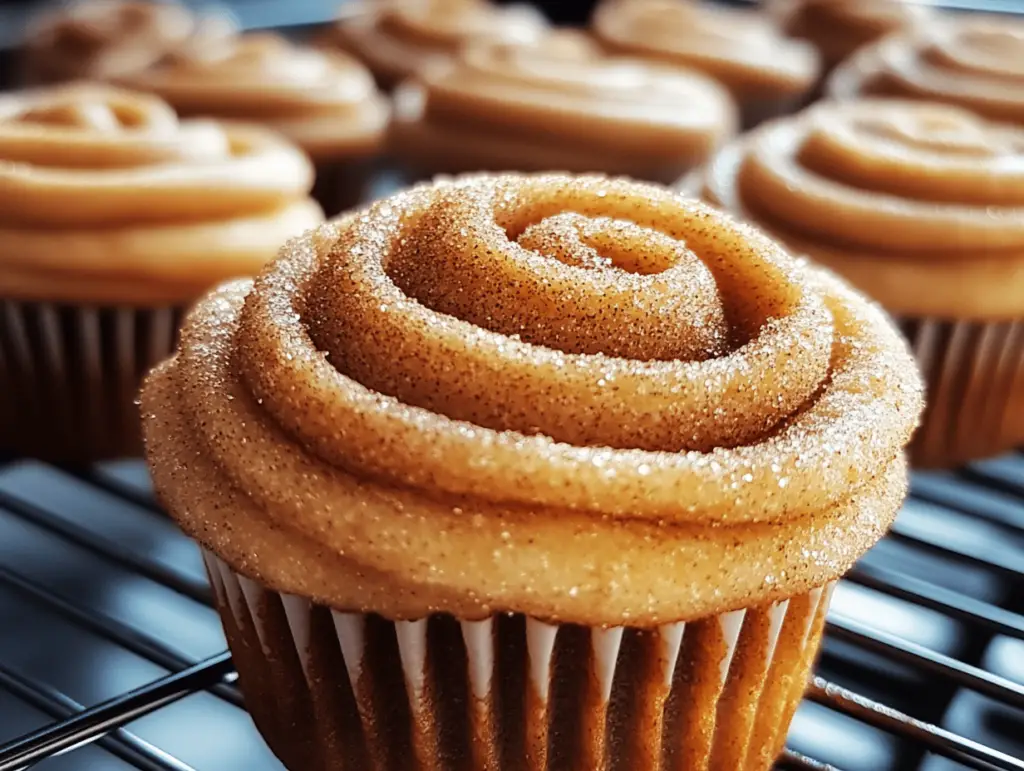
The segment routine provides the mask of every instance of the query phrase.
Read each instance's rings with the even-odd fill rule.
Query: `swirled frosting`
[[[213,14],[197,15],[179,3],[142,0],[82,0],[43,16],[29,29],[24,48],[24,75],[30,83],[48,83],[79,79],[108,80],[144,69],[171,53],[202,50],[219,44],[236,33],[236,26],[228,16]]]
[[[724,149],[710,166],[705,181],[705,196],[767,229],[794,250],[827,264],[894,311],[907,315],[994,319],[1019,316],[1024,310],[1024,130],[990,122],[956,107],[920,102],[866,100],[844,104],[827,103],[794,117],[773,122]]]
[[[412,189],[291,243],[256,281],[227,284],[202,302],[187,321],[178,353],[150,375],[142,397],[148,456],[159,495],[184,528],[240,571],[271,587],[341,608],[407,618],[444,610],[469,619],[504,610],[578,623],[644,625],[697,617],[803,591],[838,576],[881,535],[894,516],[906,484],[902,449],[921,409],[920,382],[907,350],[881,312],[837,280],[803,267],[754,230],[661,188],[601,176],[476,176]]]
[[[390,86],[431,66],[448,62],[465,44],[483,40],[498,42],[529,42],[546,33],[548,25],[540,14],[527,5],[497,6],[485,0],[383,0],[375,3],[366,0],[361,11],[337,22],[322,38],[322,43],[348,51],[367,64],[382,85]]]
[[[854,51],[887,35],[919,24],[927,18],[927,8],[902,0],[778,0],[769,9],[779,19],[785,32],[794,37],[808,40],[817,47],[827,68],[832,68],[850,56]]]
[[[766,99],[790,100],[800,97],[810,89],[818,75],[818,60],[813,48],[805,43],[783,37],[767,17],[757,13],[715,7],[679,0],[605,0],[594,13],[592,28],[599,40],[612,51],[651,57],[699,69],[724,83],[741,102]]]
[[[388,102],[377,90],[369,70],[348,55],[296,45],[273,33],[251,33],[201,51],[166,58],[160,64],[122,80],[128,86],[160,95],[184,116],[209,116],[258,122],[284,134],[316,159],[370,154],[379,147],[389,112]]]
[[[322,211],[307,195],[312,183],[312,168],[300,151],[272,134],[253,128],[202,121],[180,122],[173,110],[159,99],[103,86],[71,85],[0,95],[0,293],[29,299],[135,303],[188,301],[222,279],[255,273],[288,238],[322,221]]]
[[[735,131],[737,120],[730,96],[720,85],[699,73],[664,64],[608,56],[581,34],[563,32],[551,35],[536,44],[479,44],[468,48],[449,65],[434,68],[403,84],[395,93],[395,119],[391,129],[393,149],[410,164],[431,171],[510,170],[538,170],[599,171],[670,182],[687,169],[703,163],[717,146]]]
[[[966,108],[994,120],[1024,124],[1024,23],[1008,18],[981,17],[976,19],[956,17],[921,26],[887,38],[863,49],[833,73],[828,86],[829,95],[845,101],[863,94],[945,102]]]

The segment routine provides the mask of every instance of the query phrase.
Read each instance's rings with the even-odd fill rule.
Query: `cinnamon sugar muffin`
[[[591,26],[595,35],[611,52],[648,57],[700,70],[722,82],[731,91],[741,108],[744,125],[751,126],[764,119],[796,108],[818,80],[819,64],[816,52],[808,43],[784,37],[766,15],[756,12],[723,8],[686,0],[604,0],[595,12]]]
[[[177,322],[185,305],[222,279],[253,274],[288,238],[322,221],[322,211],[308,196],[313,171],[301,151],[260,128],[179,121],[172,109],[157,99],[104,86],[72,85],[0,95],[0,389],[0,445],[6,450],[57,460],[78,461],[128,454],[141,450],[135,395],[142,373],[173,350]]]
[[[498,42],[531,42],[547,32],[548,26],[543,17],[530,6],[523,4],[499,6],[483,0],[363,0],[354,13],[336,22],[320,39],[320,45],[349,52],[365,63],[383,87],[388,88],[430,66],[450,61],[465,44],[486,40]]]
[[[818,49],[825,70],[831,70],[860,48],[893,33],[909,29],[928,19],[928,9],[924,6],[904,0],[775,0],[769,3],[769,11],[778,20],[787,35],[810,41]]]
[[[236,34],[236,26],[228,15],[207,13],[199,16],[180,3],[145,0],[80,0],[40,16],[28,30],[22,51],[22,80],[28,84],[54,83],[78,79],[108,80],[141,70],[175,52],[204,50],[207,46],[215,46]]]
[[[389,115],[389,101],[378,92],[369,71],[349,55],[296,45],[273,33],[249,33],[191,53],[167,57],[151,67],[121,79],[122,85],[159,95],[184,116],[204,116],[256,122],[285,135],[314,159],[317,173],[315,195],[330,215],[347,209],[362,199],[373,161],[381,147]]]
[[[147,453],[157,491],[173,516],[201,543],[248,707],[273,750],[295,770],[602,768],[767,771],[782,745],[821,637],[831,584],[890,526],[905,492],[906,472],[902,449],[921,410],[920,382],[906,347],[882,313],[837,279],[801,265],[756,231],[662,188],[599,176],[475,176],[412,189],[291,243],[257,280],[225,284],[190,313],[177,354],[149,376],[142,395]]]
[[[1008,17],[946,16],[863,49],[833,73],[828,85],[829,96],[846,101],[862,96],[881,96],[942,102],[964,107],[992,120],[1024,124],[1024,22]]]
[[[710,166],[703,187],[706,198],[761,226],[795,251],[831,267],[884,305],[899,319],[926,376],[929,407],[913,448],[913,460],[922,465],[951,465],[1002,451],[1024,441],[1024,179],[1024,130],[990,122],[957,108],[921,102],[866,100],[842,104],[823,104],[798,116],[771,123],[726,147]]]
[[[702,74],[664,64],[604,55],[596,45],[581,34],[564,32],[547,36],[536,45],[480,44],[466,48],[452,63],[431,68],[401,85],[395,92],[395,112],[390,139],[391,151],[409,167],[419,173],[555,169],[617,173],[671,183],[684,171],[703,163],[718,145],[734,133],[737,122],[734,106],[726,90]]]

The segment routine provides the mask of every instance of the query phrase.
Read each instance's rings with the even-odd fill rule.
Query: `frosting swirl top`
[[[160,99],[103,86],[72,85],[0,95],[0,289],[5,295],[35,299],[138,303],[188,301],[221,279],[254,273],[288,237],[319,223],[323,213],[307,196],[313,180],[310,164],[298,149],[260,129],[202,121],[184,122]]]
[[[259,122],[284,134],[315,158],[371,153],[381,141],[389,110],[386,99],[377,91],[371,75],[363,65],[347,55],[296,45],[273,33],[252,33],[224,41],[222,45],[168,57],[155,66],[122,79],[123,84],[161,96],[185,116],[208,116]]]
[[[1018,317],[1024,310],[1024,129],[989,122],[959,108],[922,102],[867,100],[842,104],[826,103],[797,116],[770,123],[724,149],[709,167],[704,187],[707,198],[759,224],[793,248],[831,266],[893,311],[918,316],[992,318]]]
[[[727,92],[710,78],[684,69],[642,60],[605,56],[595,43],[581,34],[560,31],[532,44],[478,44],[468,47],[450,65],[433,68],[402,85],[395,95],[395,119],[392,127],[393,147],[415,165],[422,162],[442,171],[561,168],[573,171],[598,170],[669,182],[704,160],[736,127],[735,109]]]
[[[767,17],[747,11],[719,8],[678,0],[606,0],[596,9],[592,25],[597,38],[613,51],[652,57],[696,68],[721,81],[741,100],[765,98],[789,98],[801,95],[811,87],[818,75],[818,61],[813,49],[808,44],[783,37]]]
[[[527,42],[535,40],[548,31],[548,25],[540,14],[527,5],[496,6],[486,0],[386,0],[372,2],[366,1],[361,12],[337,22],[325,36],[322,42],[349,51],[368,65],[380,83],[389,86],[432,65],[449,61],[463,46],[474,41],[489,40],[497,42]]]
[[[236,26],[230,17],[215,14],[197,15],[177,2],[153,2],[149,0],[84,0],[42,16],[28,32],[24,49],[26,79],[36,84],[81,79],[109,80],[146,68],[171,53],[194,50],[199,51],[219,44],[236,33]]]
[[[648,625],[693,618],[794,594],[833,579],[877,539],[892,520],[905,487],[904,445],[921,409],[920,383],[909,354],[884,315],[837,280],[803,267],[755,231],[661,188],[601,177],[476,176],[412,189],[291,243],[255,282],[228,284],[201,303],[187,322],[179,352],[150,376],[142,394],[148,456],[160,497],[184,527],[238,570],[282,591],[294,592],[341,609],[371,610],[406,619],[444,610],[469,618],[504,610],[579,623]]]
[[[994,120],[1024,124],[1024,22],[1012,19],[987,17],[973,18],[956,17],[936,21],[890,37],[863,49],[833,73],[828,86],[830,95],[839,99],[849,99],[861,95],[876,95],[944,102],[964,107]]]
[[[927,16],[927,8],[902,0],[778,0],[770,9],[780,20],[786,33],[795,37],[809,40],[818,48],[827,67],[834,67],[859,48],[889,34],[922,22]]]

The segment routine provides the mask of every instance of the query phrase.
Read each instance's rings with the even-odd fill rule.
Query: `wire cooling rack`
[[[141,463],[118,463],[81,470],[60,469],[29,461],[14,461],[0,467],[0,771],[35,767],[50,770],[268,771],[282,767],[263,746],[244,710],[197,549],[157,507]],[[1018,453],[952,473],[920,474],[893,530],[837,588],[820,665],[796,719],[780,769],[860,771],[951,771],[955,769],[1024,769],[1024,457]]]

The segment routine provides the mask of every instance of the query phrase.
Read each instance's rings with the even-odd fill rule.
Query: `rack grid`
[[[158,508],[141,463],[124,462],[83,469],[58,468],[16,459],[0,468],[0,771],[28,768],[199,771],[280,769],[247,719],[196,548]],[[840,583],[829,619],[823,655],[778,768],[810,771],[945,771],[964,769],[1024,771],[1024,454],[1014,454],[953,473],[915,474],[912,493],[890,535]]]

